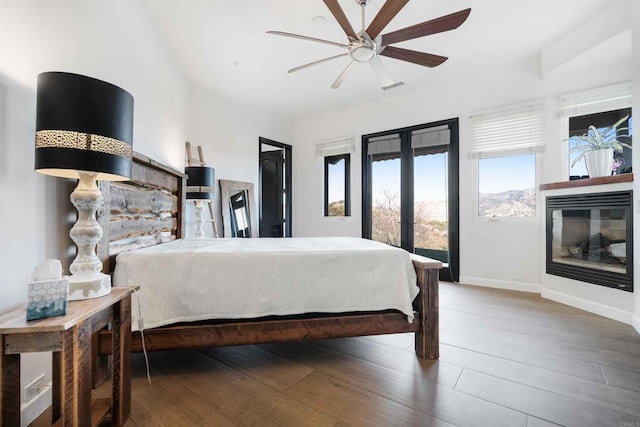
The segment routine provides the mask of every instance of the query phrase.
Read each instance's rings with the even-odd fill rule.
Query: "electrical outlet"
[[[25,403],[27,403],[34,399],[37,395],[45,389],[46,385],[43,373],[41,375],[29,384],[25,386]]]
[[[515,275],[514,277],[513,275],[513,280],[517,282],[524,282],[524,278],[523,276]]]

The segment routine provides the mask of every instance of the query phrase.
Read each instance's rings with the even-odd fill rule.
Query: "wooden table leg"
[[[1,349],[0,366],[0,402],[1,406],[0,415],[0,426],[20,426],[20,354],[5,354],[4,335],[0,335],[0,345]]]
[[[130,415],[131,400],[131,298],[130,295],[114,305],[113,313],[112,334],[112,347],[113,351],[112,368],[112,425],[117,426],[123,425]]]
[[[61,388],[62,380],[62,351],[57,351],[52,353],[52,423],[54,423],[62,416],[62,386]]]
[[[86,321],[64,332],[63,338],[61,379],[61,396],[63,400],[61,417],[65,426],[86,426],[91,425],[91,330],[90,322]]]

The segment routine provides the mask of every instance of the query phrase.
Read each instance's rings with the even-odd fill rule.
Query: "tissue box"
[[[56,279],[28,282],[28,303],[26,312],[27,320],[32,320],[50,317],[65,315],[67,307],[68,285],[68,277],[64,276],[62,278]]]

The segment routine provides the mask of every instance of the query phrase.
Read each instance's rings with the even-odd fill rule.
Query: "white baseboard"
[[[632,325],[639,334],[640,332],[640,317],[639,317],[635,315],[633,316],[632,317]]]
[[[618,309],[595,302],[587,300],[559,292],[543,288],[541,294],[542,297],[596,314],[628,324],[632,324],[632,313]],[[633,326],[639,331],[640,323]]]
[[[52,384],[48,382],[48,385],[37,395],[30,401],[21,405],[21,427],[26,427],[30,424],[51,406],[52,398]]]
[[[497,280],[464,276],[460,276],[459,283],[469,285],[495,288],[502,289],[536,293],[540,294],[541,286],[537,284],[532,284],[520,282]]]

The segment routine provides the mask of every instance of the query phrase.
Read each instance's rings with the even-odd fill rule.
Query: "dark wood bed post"
[[[419,329],[415,334],[415,351],[417,356],[424,359],[439,359],[439,287],[438,270],[442,268],[441,262],[430,259],[415,254],[411,254],[412,260],[417,276],[417,282],[420,289],[420,293],[414,302],[416,311],[419,318]]]

